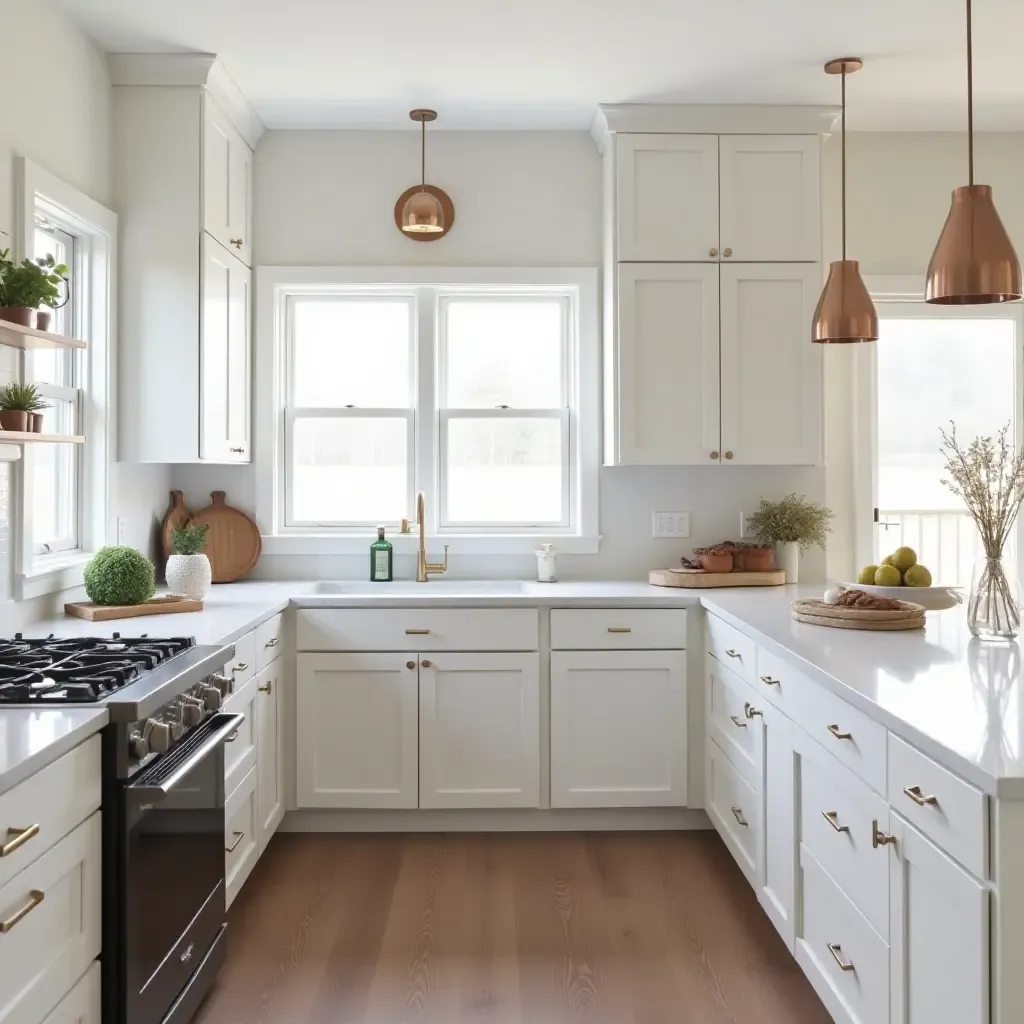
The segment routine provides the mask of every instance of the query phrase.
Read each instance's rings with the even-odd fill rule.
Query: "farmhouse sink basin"
[[[454,580],[432,580],[426,583],[405,580],[372,583],[368,581],[322,581],[317,583],[313,593],[320,595],[371,595],[375,596],[416,595],[476,596],[480,597],[493,596],[516,595],[525,593],[523,583],[517,580]]]

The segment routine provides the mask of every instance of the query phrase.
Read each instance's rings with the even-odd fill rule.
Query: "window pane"
[[[447,516],[450,523],[503,523],[524,525],[562,522],[564,515],[562,500],[562,424],[560,420],[529,418],[458,418],[448,420],[447,466]]]
[[[302,418],[294,420],[293,439],[292,521],[320,523],[367,523],[394,522],[409,512],[407,460],[408,425],[406,419],[346,417],[326,419]]]
[[[413,312],[412,303],[401,299],[368,299],[342,298],[327,300],[293,300],[293,365],[292,404],[301,407],[336,407],[343,406],[400,408],[410,405],[410,365]]]
[[[28,457],[32,458],[32,522],[33,542],[36,546],[47,544],[54,550],[72,547],[77,545],[76,500],[76,468],[77,452],[75,446],[67,444],[34,444]],[[49,433],[71,433],[74,428],[74,408],[72,403],[50,399],[51,408],[44,411],[43,431]]]
[[[563,299],[540,299],[533,301],[479,301],[459,300],[446,302],[447,404],[453,408],[493,408],[502,404],[517,408],[562,408],[565,403],[562,375],[563,331]]]
[[[71,386],[70,371],[72,355],[67,351],[55,349],[38,349],[31,352],[31,373],[34,380],[54,384]],[[71,268],[73,261],[74,242],[73,237],[57,229],[47,229],[37,226],[34,239],[34,258],[43,258],[51,254],[56,262],[66,264]],[[51,332],[67,336],[74,336],[73,303],[69,302],[52,312]],[[67,275],[70,283],[72,272],[70,268]]]

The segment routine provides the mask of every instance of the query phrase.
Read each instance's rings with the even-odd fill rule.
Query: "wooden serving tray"
[[[158,614],[170,614],[202,611],[204,602],[175,595],[162,595],[136,605],[100,605],[93,602],[81,602],[65,603],[64,610],[67,615],[93,621],[102,621]]]
[[[699,589],[704,588],[764,586],[778,586],[786,583],[785,571],[780,569],[764,572],[738,571],[723,573],[711,573],[696,569],[668,568],[649,571],[649,583],[656,586]]]
[[[818,599],[795,600],[791,605],[791,617],[797,621],[836,628],[890,631],[924,628],[925,623],[925,610],[923,606],[907,602],[901,602],[902,608],[894,611],[853,608],[828,604]]]

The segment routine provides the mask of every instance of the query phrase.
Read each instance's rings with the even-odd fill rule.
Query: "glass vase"
[[[1015,637],[1020,629],[1019,585],[1014,567],[1006,559],[985,557],[978,560],[974,568],[968,606],[968,625],[971,633],[980,639],[1007,641]]]

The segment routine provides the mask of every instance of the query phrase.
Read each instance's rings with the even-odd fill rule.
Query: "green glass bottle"
[[[393,577],[393,549],[391,543],[385,539],[385,526],[379,526],[377,540],[371,544],[370,555],[370,582],[382,582],[391,581]]]

